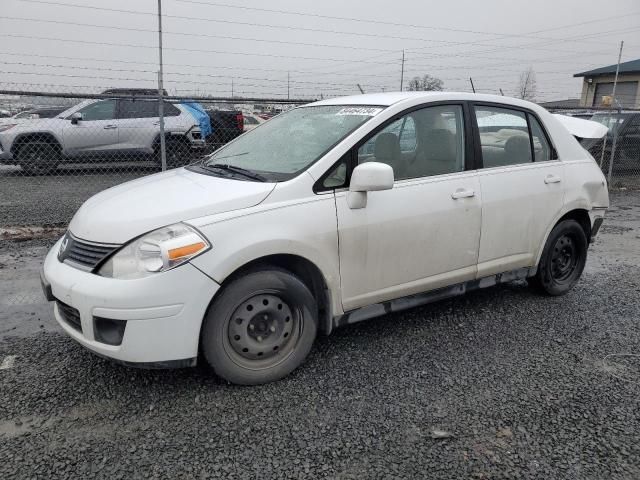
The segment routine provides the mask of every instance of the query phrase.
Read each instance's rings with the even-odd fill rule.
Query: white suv
[[[318,331],[328,334],[336,327],[502,282],[527,278],[546,294],[561,295],[577,282],[586,263],[587,249],[602,222],[608,203],[607,183],[595,162],[557,118],[533,103],[502,97],[456,93],[402,93],[357,96],[321,101],[283,113],[217,151],[200,164],[136,180],[108,190],[89,199],[75,215],[65,236],[52,248],[45,261],[42,280],[48,298],[55,301],[55,316],[65,332],[92,352],[132,365],[194,366],[200,350],[218,375],[239,384],[257,384],[282,378],[304,362]]]
[[[60,113],[53,118],[13,121],[7,121],[0,125],[0,163],[20,165],[27,173],[44,174],[54,172],[60,162],[104,159],[111,160],[138,160],[146,157],[158,159],[160,131],[157,100],[129,99],[105,99],[101,100],[86,100]],[[205,143],[198,122],[185,105],[164,102],[165,134],[167,141],[167,163],[172,166],[185,164],[190,158],[193,149],[202,149]]]

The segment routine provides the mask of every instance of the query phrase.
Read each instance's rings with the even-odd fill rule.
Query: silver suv
[[[135,99],[105,99],[84,101],[62,112],[54,118],[29,120],[18,122],[3,122],[0,126],[0,163],[18,165],[25,171],[32,174],[45,174],[54,171],[61,162],[80,162],[98,160],[122,160],[159,159],[159,121],[157,100]],[[167,163],[171,166],[183,165],[191,158],[193,149],[202,149],[205,144],[198,121],[185,105],[164,102],[165,134],[167,149]]]

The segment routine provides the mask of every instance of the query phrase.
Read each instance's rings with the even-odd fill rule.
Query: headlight
[[[196,230],[186,224],[178,223],[151,232],[127,244],[108,259],[97,273],[102,276],[121,279],[130,279],[141,278],[177,267],[209,249],[211,244]]]
[[[8,130],[16,126],[18,124],[3,124],[5,125],[0,125],[0,132],[3,132]]]

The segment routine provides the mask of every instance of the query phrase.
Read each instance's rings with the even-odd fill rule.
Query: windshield
[[[608,133],[612,133],[620,127],[627,117],[627,115],[621,114],[608,114],[598,113],[591,116],[590,120],[600,123],[608,128]]]
[[[270,180],[282,181],[291,178],[308,167],[346,136],[382,110],[380,107],[343,106],[316,106],[297,108],[281,114],[255,128],[205,159],[204,166],[227,165],[258,173]]]

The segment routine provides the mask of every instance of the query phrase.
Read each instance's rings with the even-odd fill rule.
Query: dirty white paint
[[[0,370],[4,370],[8,369],[13,368],[15,361],[16,356],[12,355],[10,355],[5,357],[0,365]]]

